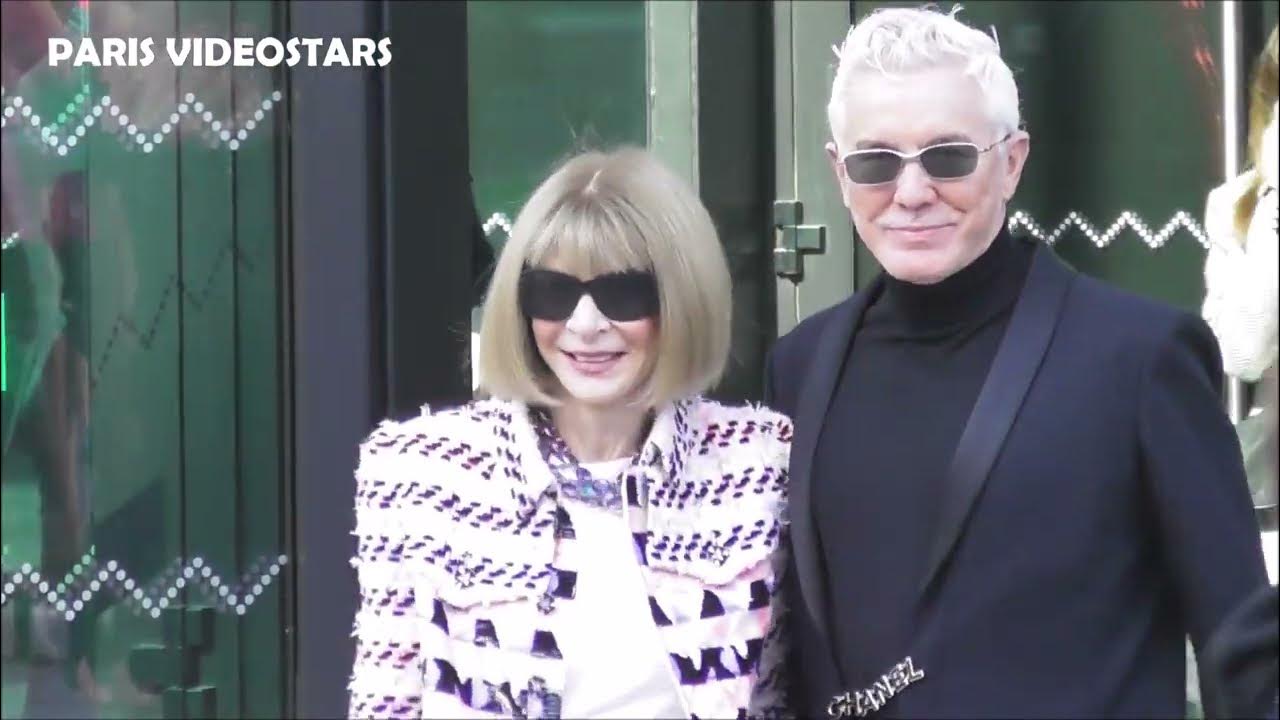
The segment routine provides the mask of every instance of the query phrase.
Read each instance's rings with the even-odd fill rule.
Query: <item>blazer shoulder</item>
[[[1123,289],[1081,274],[1075,283],[1061,328],[1066,328],[1064,342],[1087,349],[1083,356],[1090,359],[1097,367],[1110,368],[1135,381],[1147,374],[1158,359],[1179,356],[1191,359],[1213,377],[1221,372],[1222,364],[1218,343],[1208,325],[1199,314]]]
[[[371,484],[382,486],[413,486],[426,482],[442,487],[475,486],[474,480],[488,472],[504,450],[501,439],[512,421],[512,409],[509,403],[491,400],[474,402],[458,407],[434,411],[425,407],[420,415],[405,419],[386,419],[380,422],[366,439],[360,443],[356,479],[362,487]]]
[[[1132,344],[1150,345],[1161,341],[1181,327],[1201,328],[1208,334],[1208,328],[1199,315],[1171,304],[1130,291],[1080,273],[1071,298],[1069,309],[1083,314],[1083,319],[1100,327],[1110,328],[1113,335]]]
[[[757,477],[762,484],[756,492],[774,495],[785,495],[785,485],[793,431],[792,422],[786,415],[760,405],[728,405],[709,400],[699,400],[694,406],[690,425],[695,467],[702,471],[726,477],[730,476]]]
[[[792,435],[792,421],[784,414],[759,404],[726,404],[712,400],[699,398],[694,404],[695,432],[704,438],[708,435],[736,431],[739,435],[739,444],[748,444],[754,441],[789,443]]]
[[[555,551],[555,510],[528,505],[518,493],[518,460],[509,428],[514,406],[485,400],[448,410],[426,411],[414,418],[383,421],[361,445],[354,504],[355,534],[360,540],[353,564],[360,569],[362,585],[377,587],[400,574],[412,581],[419,598],[433,597],[458,608],[528,599],[551,572],[548,564]]]
[[[511,413],[507,403],[495,401],[478,401],[459,406],[434,410],[424,405],[419,415],[400,419],[389,418],[381,420],[367,437],[360,443],[361,450],[379,454],[404,451],[423,444],[453,441],[470,445],[491,441],[493,428],[509,424],[511,420]]]
[[[793,328],[777,340],[775,347],[782,351],[792,351],[799,352],[803,348],[810,348],[816,342],[833,319],[842,309],[846,309],[853,304],[863,291],[859,291],[839,303],[819,311],[802,320]]]
[[[794,328],[778,339],[773,346],[774,363],[775,367],[786,368],[793,372],[808,364],[812,359],[813,350],[828,327],[839,318],[846,314],[850,307],[861,301],[864,294],[868,292],[864,289],[853,294],[841,302],[826,308],[804,319]]]

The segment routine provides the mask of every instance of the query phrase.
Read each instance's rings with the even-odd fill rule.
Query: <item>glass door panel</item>
[[[3,717],[229,717],[282,714],[284,613],[279,587],[284,563],[281,521],[278,150],[282,96],[278,71],[173,68],[162,51],[148,68],[49,68],[41,52],[23,54],[49,37],[154,37],[160,48],[166,36],[262,35],[276,30],[273,6],[251,2],[33,2],[5,20],[3,112],[4,364],[3,419]]]

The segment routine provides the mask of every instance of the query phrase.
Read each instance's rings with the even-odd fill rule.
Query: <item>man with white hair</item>
[[[1185,637],[1200,645],[1232,608],[1267,579],[1238,446],[1220,400],[1222,361],[1213,336],[1199,317],[1119,290],[1069,269],[1041,244],[1009,235],[1005,217],[1030,149],[1030,135],[1021,128],[1017,88],[993,38],[935,10],[896,8],[876,12],[851,29],[843,45],[829,108],[831,165],[859,236],[885,270],[868,288],[807,320],[779,341],[768,363],[767,400],[796,421],[791,464],[791,569],[783,589],[791,601],[795,709],[801,716],[954,717],[1182,717],[1185,712]]]

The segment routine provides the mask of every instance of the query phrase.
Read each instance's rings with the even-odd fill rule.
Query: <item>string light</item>
[[[159,129],[150,131],[138,127],[122,109],[114,103],[109,95],[101,98],[82,117],[78,125],[66,132],[56,123],[45,124],[23,97],[13,96],[7,99],[0,114],[0,128],[5,128],[10,121],[25,122],[40,132],[41,142],[63,157],[72,149],[79,146],[87,130],[99,122],[114,123],[126,149],[140,149],[145,153],[150,153],[175,131],[182,116],[186,115],[195,117],[210,129],[206,136],[216,145],[223,145],[233,151],[237,150],[283,97],[281,91],[273,91],[270,96],[264,99],[239,129],[233,128],[230,121],[215,120],[211,111],[192,93],[187,93]],[[65,112],[58,119],[65,119]]]
[[[512,228],[511,220],[504,214],[500,212],[495,212],[482,225],[483,232],[487,237],[496,228],[501,229],[506,235],[510,235]]]
[[[161,611],[177,600],[179,590],[189,585],[212,599],[217,609],[241,615],[267,590],[289,560],[286,555],[258,558],[234,586],[229,585],[198,556],[183,566],[178,559],[146,591],[113,560],[101,566],[91,555],[85,555],[64,583],[55,590],[27,563],[5,580],[0,596],[0,605],[5,604],[17,592],[24,591],[38,601],[53,607],[70,623],[98,593],[110,593],[132,608],[136,614],[147,614],[154,618],[160,617]]]
[[[1073,211],[1050,232],[1046,232],[1043,227],[1024,211],[1016,211],[1007,223],[1010,231],[1024,229],[1037,239],[1051,245],[1055,243],[1070,229],[1077,228],[1098,248],[1106,248],[1124,229],[1129,228],[1146,244],[1154,250],[1164,246],[1173,235],[1181,229],[1188,231],[1203,247],[1208,248],[1210,243],[1204,229],[1185,210],[1178,210],[1159,231],[1153,231],[1136,212],[1125,210],[1105,231],[1101,231],[1079,212]]]

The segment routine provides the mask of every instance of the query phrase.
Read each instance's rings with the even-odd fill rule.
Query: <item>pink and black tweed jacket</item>
[[[361,446],[355,505],[358,552],[354,559],[362,594],[354,625],[357,649],[350,685],[350,717],[481,717],[558,718],[565,687],[565,665],[555,637],[573,617],[576,557],[590,549],[576,544],[569,516],[558,503],[558,484],[539,449],[526,405],[488,400],[399,422],[384,421]],[[665,644],[689,718],[773,716],[783,712],[784,613],[777,592],[781,569],[791,425],[784,416],[758,407],[732,407],[695,397],[659,411],[646,442],[624,475],[627,502],[641,511],[629,513],[653,619]]]

